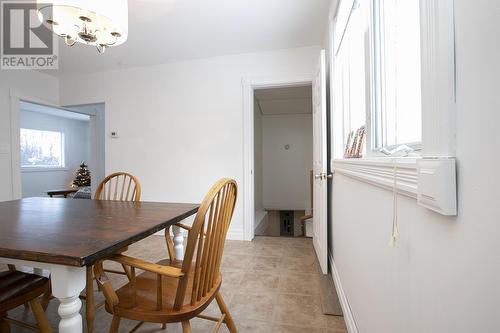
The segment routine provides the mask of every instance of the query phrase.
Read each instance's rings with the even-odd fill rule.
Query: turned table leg
[[[86,275],[86,271],[85,267],[76,267],[53,265],[51,268],[52,293],[60,302],[58,313],[60,317],[59,328],[59,332],[64,333],[82,333],[82,318],[80,314],[80,310],[82,304],[79,298],[80,293],[85,287]]]
[[[183,260],[184,254],[184,241],[183,232],[181,228],[179,226],[173,225],[173,232],[174,236],[173,238],[174,248],[176,259],[181,260]]]

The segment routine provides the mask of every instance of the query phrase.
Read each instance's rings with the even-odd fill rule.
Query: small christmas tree
[[[75,180],[73,182],[73,186],[75,187],[90,186],[91,184],[91,180],[90,171],[88,170],[88,166],[83,161],[79,169],[76,174]]]

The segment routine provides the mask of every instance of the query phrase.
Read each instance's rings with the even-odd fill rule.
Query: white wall
[[[262,140],[263,142],[262,122],[262,111],[257,100],[254,97],[254,166],[253,170],[254,178],[254,229],[257,234],[260,234],[267,224],[267,213],[264,209],[263,204],[263,147]]]
[[[70,109],[86,114],[90,115],[89,129],[91,134],[90,135],[89,143],[90,147],[90,155],[88,161],[89,169],[91,173],[91,179],[92,197],[101,181],[105,178],[105,140],[106,136],[105,123],[105,103],[98,103],[96,104],[89,104],[74,106],[69,106]]]
[[[310,195],[309,172],[312,167],[312,153],[313,139],[311,114],[283,114],[281,115],[266,115],[262,116],[263,154],[263,207],[267,209],[288,210],[305,210],[310,209]],[[285,149],[285,145],[289,145],[289,150]]]
[[[111,130],[118,131],[120,139],[106,139],[106,172],[125,170],[136,174],[142,183],[144,200],[199,202],[213,182],[222,177],[234,177],[240,186],[239,197],[229,236],[233,238],[243,238],[242,182],[243,172],[243,118],[242,77],[272,77],[312,75],[319,47],[307,47],[269,52],[228,56],[107,72],[61,79],[61,105],[69,105],[106,102],[106,127],[108,135]]]
[[[21,193],[20,174],[20,170],[13,170],[12,165],[11,142],[12,135],[11,130],[11,123],[12,121],[10,112],[11,96],[13,95],[24,98],[28,100],[42,100],[54,104],[58,104],[59,98],[59,84],[57,79],[43,73],[25,70],[11,70],[13,71],[2,70],[0,73],[0,201],[10,200],[17,197]],[[17,116],[13,123],[17,123]]]
[[[89,122],[54,116],[40,113],[21,110],[20,119],[20,127],[24,128],[42,130],[59,131],[64,133],[65,155],[65,168],[61,170],[55,170],[33,171],[22,170],[22,197],[46,196],[47,190],[61,189],[68,188],[74,179],[77,169],[84,160],[88,165],[90,154]]]
[[[260,109],[258,101],[254,98],[254,208],[256,212],[263,211],[263,119],[262,112]]]
[[[497,317],[500,306],[500,253],[499,249],[500,231],[500,178],[498,174],[500,158],[495,149],[500,142],[498,134],[500,99],[498,88],[500,44],[490,37],[500,35],[500,3],[486,0],[477,1],[455,0],[456,19],[457,111],[458,208],[458,217],[445,217],[419,207],[414,199],[399,197],[399,239],[395,249],[387,246],[391,231],[392,205],[392,194],[382,189],[336,174],[333,183],[333,224],[332,231],[334,260],[359,331],[364,333],[419,332],[457,333],[480,332],[498,332],[500,328]]]

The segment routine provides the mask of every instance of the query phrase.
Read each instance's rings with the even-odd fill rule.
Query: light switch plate
[[[444,215],[457,215],[456,169],[456,162],[454,158],[422,158],[417,161],[418,194],[417,199],[419,205]]]

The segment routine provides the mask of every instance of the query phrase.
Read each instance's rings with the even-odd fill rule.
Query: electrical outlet
[[[119,138],[118,132],[116,131],[111,131],[110,136],[111,134],[111,138]]]

